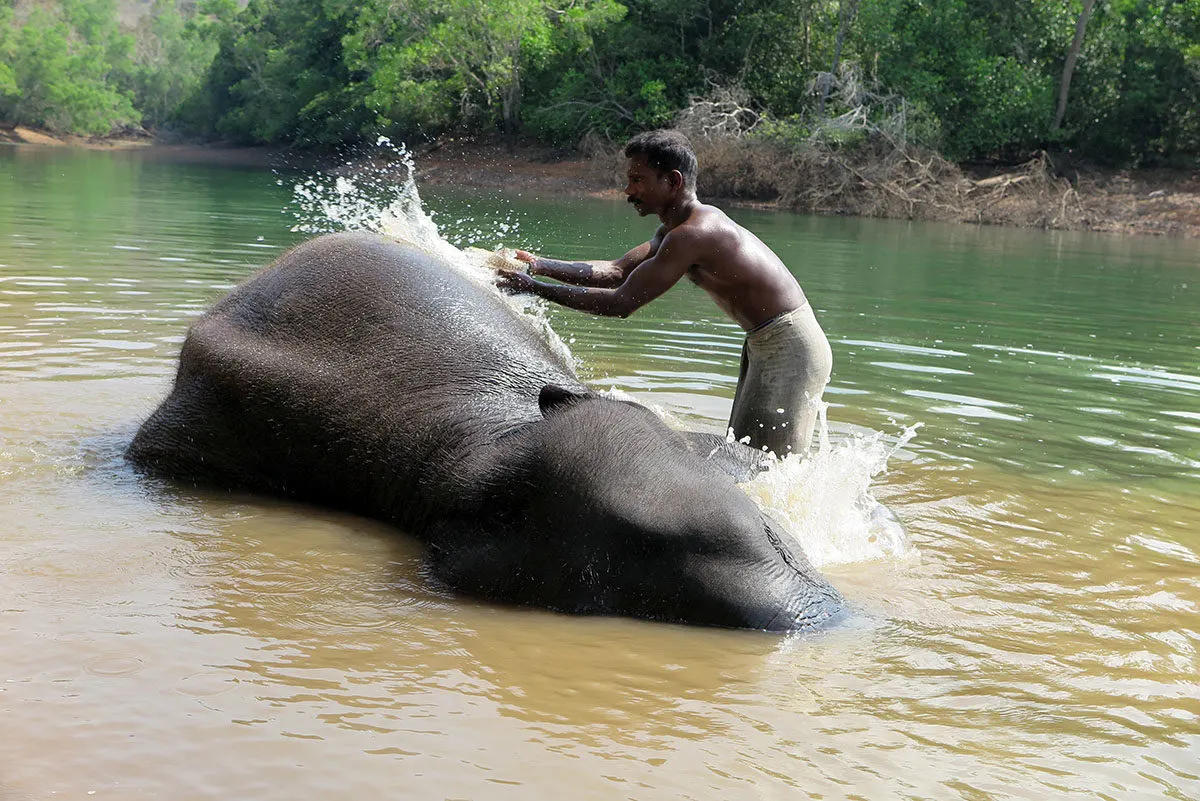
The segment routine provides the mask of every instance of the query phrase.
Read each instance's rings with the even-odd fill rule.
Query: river
[[[186,325],[232,286],[332,216],[310,190],[339,195],[332,180],[290,173],[156,159],[152,154],[1,147],[0,172],[0,798],[279,799],[373,796],[431,799],[1154,798],[1200,799],[1200,257],[1195,242],[731,211],[793,266],[834,346],[826,444],[808,468],[785,464],[750,491],[784,517],[852,607],[847,622],[814,636],[782,637],[508,608],[447,595],[428,582],[417,544],[375,522],[283,501],[182,488],[138,477],[119,455],[139,422],[167,392]],[[741,336],[701,291],[685,282],[628,320],[604,320],[557,308],[541,311],[594,387],[636,397],[677,425],[720,432],[733,394]],[[455,244],[524,246],[555,257],[611,258],[653,232],[625,203],[421,189],[432,219]],[[888,506],[906,533],[893,541],[854,522],[864,493]]]

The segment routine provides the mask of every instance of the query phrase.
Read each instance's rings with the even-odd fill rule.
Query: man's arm
[[[523,250],[516,250],[516,258],[529,264],[529,275],[543,276],[577,286],[604,287],[618,287],[634,268],[654,254],[661,239],[661,233],[657,233],[652,240],[635,247],[620,258],[612,262],[596,261],[567,262],[540,257]]]
[[[694,261],[691,239],[688,235],[671,234],[663,238],[654,255],[643,259],[631,269],[618,287],[594,287],[570,286],[540,282],[523,273],[500,271],[499,287],[510,291],[531,293],[550,301],[571,308],[603,316],[627,317],[639,308],[662,294],[682,277]],[[652,243],[647,243],[629,252],[633,254]]]
[[[529,263],[528,274],[541,276],[577,286],[613,286],[620,283],[622,277],[614,271],[614,263],[598,261],[578,262],[568,262],[535,256],[525,251],[517,250],[516,259]]]

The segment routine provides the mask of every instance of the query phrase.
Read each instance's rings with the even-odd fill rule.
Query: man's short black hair
[[[684,134],[676,130],[664,129],[644,132],[633,137],[625,147],[624,154],[628,159],[637,156],[644,156],[649,166],[660,174],[674,170],[679,170],[684,179],[685,187],[695,188],[697,172],[697,160],[689,140]]]

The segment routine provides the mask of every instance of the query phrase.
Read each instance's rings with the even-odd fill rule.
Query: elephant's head
[[[697,454],[649,410],[634,404],[549,386],[541,392],[542,420],[529,426],[512,449],[512,466],[489,488],[491,514],[478,522],[481,530],[434,545],[435,562],[453,586],[489,597],[576,613],[612,614],[706,625],[786,631],[816,627],[842,610],[842,598],[727,474]],[[487,543],[486,554],[454,553],[474,542]]]

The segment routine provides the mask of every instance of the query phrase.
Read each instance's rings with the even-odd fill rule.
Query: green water
[[[807,642],[616,621],[584,621],[447,599],[423,582],[419,551],[367,523],[265,500],[149,493],[115,458],[122,440],[165,392],[188,320],[296,240],[292,185],[304,175],[157,160],[146,154],[0,148],[0,521],[0,729],[0,799],[99,789],[114,797],[306,797],[412,788],[413,797],[521,798],[562,791],[593,798],[1010,798],[1198,798],[1200,785],[1200,248],[1190,241],[798,216],[731,209],[793,268],[834,346],[829,422],[834,443],[922,424],[872,488],[904,524],[920,557],[839,563],[827,570],[857,611],[854,625]],[[735,382],[742,333],[687,281],[624,322],[551,309],[547,312],[589,382],[629,392],[688,426],[722,430]],[[455,244],[522,247],[560,258],[612,258],[653,233],[624,203],[421,188],[428,209]],[[201,776],[188,760],[213,760],[222,777]]]

